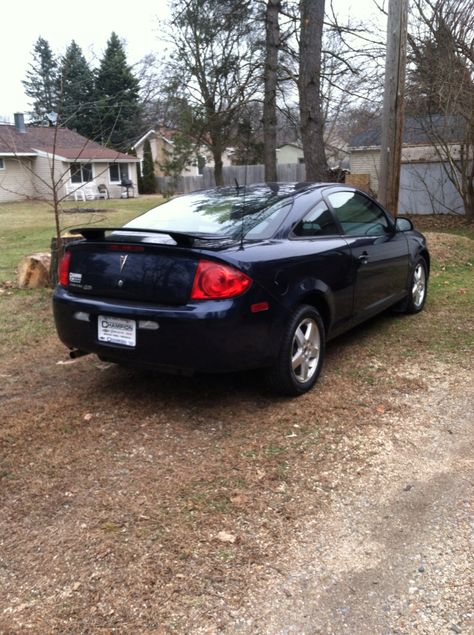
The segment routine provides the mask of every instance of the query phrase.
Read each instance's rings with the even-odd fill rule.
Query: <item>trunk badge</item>
[[[122,269],[123,271],[125,265],[128,258],[128,255],[121,255],[120,258],[120,273],[122,273]]]

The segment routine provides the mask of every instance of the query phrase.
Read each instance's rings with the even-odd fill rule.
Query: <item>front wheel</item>
[[[407,298],[403,307],[403,312],[410,314],[418,313],[423,309],[427,295],[427,288],[428,278],[426,261],[421,256],[416,262],[411,275],[409,286],[409,293]]]
[[[268,381],[272,389],[281,394],[296,396],[303,394],[313,387],[320,373],[323,363],[325,348],[325,328],[319,313],[313,306],[304,305],[296,309],[288,323],[281,343],[277,361],[267,374]]]

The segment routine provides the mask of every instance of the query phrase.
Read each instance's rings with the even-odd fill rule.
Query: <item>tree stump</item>
[[[51,255],[48,253],[37,253],[24,257],[20,262],[18,268],[18,286],[22,289],[31,289],[44,288],[50,286],[50,277]]]

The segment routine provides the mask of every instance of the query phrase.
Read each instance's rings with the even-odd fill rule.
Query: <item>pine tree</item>
[[[144,143],[143,163],[141,181],[141,192],[144,194],[152,194],[156,192],[156,185],[154,169],[154,165],[150,143],[148,139]]]
[[[139,84],[127,62],[124,48],[118,36],[113,31],[96,75],[96,89],[95,93],[96,105],[96,123],[97,131],[100,135],[102,143],[119,150],[125,150],[137,136],[140,112],[139,99]]]
[[[48,42],[40,36],[33,47],[33,60],[26,75],[26,79],[22,82],[25,88],[25,93],[30,98],[34,113],[38,118],[42,118],[46,113],[57,112],[58,108],[58,84],[57,80],[58,74],[58,67],[57,62]]]
[[[58,82],[60,99],[59,118],[61,125],[74,130],[88,138],[94,138],[93,108],[94,92],[94,76],[80,48],[73,40],[66,50],[61,62]]]

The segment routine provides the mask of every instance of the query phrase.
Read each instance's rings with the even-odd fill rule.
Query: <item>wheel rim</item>
[[[413,281],[412,292],[413,303],[416,308],[419,308],[422,304],[424,300],[426,291],[426,277],[425,270],[422,264],[418,263],[415,269],[413,277]]]
[[[291,359],[293,374],[296,380],[301,383],[307,382],[315,375],[318,365],[320,354],[321,339],[318,324],[311,318],[306,318],[300,322],[295,331],[292,344],[292,359]]]

